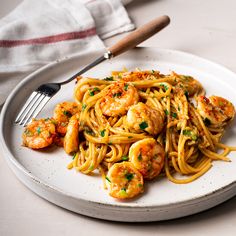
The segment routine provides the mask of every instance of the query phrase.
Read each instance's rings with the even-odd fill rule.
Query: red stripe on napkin
[[[96,29],[94,28],[92,28],[87,30],[74,32],[65,33],[49,36],[37,38],[22,40],[0,40],[0,47],[13,47],[25,45],[44,44],[56,43],[57,42],[76,39],[81,39],[92,36],[96,35]]]

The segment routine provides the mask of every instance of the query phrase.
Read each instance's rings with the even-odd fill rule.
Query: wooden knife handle
[[[142,26],[134,31],[130,33],[125,37],[109,48],[108,49],[111,53],[113,57],[114,57],[128,50],[133,48],[139,44],[152,36],[164,28],[170,23],[170,19],[168,16],[164,15],[164,16],[159,17]]]

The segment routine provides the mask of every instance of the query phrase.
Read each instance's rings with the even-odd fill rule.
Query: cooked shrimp
[[[78,151],[79,141],[79,115],[78,113],[76,114],[70,118],[67,128],[66,134],[64,138],[64,149],[66,153],[70,154],[75,152]]]
[[[187,92],[190,97],[194,96],[195,95],[204,94],[204,90],[202,85],[201,85],[199,81],[198,81],[192,77],[191,76],[179,75],[173,72],[172,74],[177,77],[177,83],[176,88],[180,88]]]
[[[125,199],[132,198],[143,192],[143,178],[140,172],[136,169],[132,163],[128,162],[122,162],[120,163],[116,163],[109,169],[107,177],[110,182],[110,191],[109,193],[112,197],[120,199]]]
[[[163,167],[165,154],[164,150],[161,144],[157,143],[155,139],[153,138],[147,138],[136,142],[131,145],[129,152],[129,159],[137,169],[138,169],[145,179],[152,179],[159,175]]]
[[[141,102],[138,102],[140,103],[134,105],[129,108],[126,121],[127,121],[127,125],[132,131],[140,133],[141,132],[145,131],[149,133],[149,134],[156,135],[161,132],[164,126],[164,117],[162,113],[158,110],[147,105]]]
[[[107,92],[105,96],[100,103],[102,112],[104,115],[111,116],[116,116],[123,115],[128,111],[129,107],[138,102],[139,98],[138,92],[136,88],[131,84],[123,82],[118,82],[111,85],[107,88]]]
[[[121,75],[122,79],[122,80],[128,82],[128,81],[132,82],[132,81],[149,80],[157,79],[161,76],[160,75],[159,71],[153,71],[155,70],[150,71],[138,71],[124,72],[116,73],[118,80]]]
[[[23,145],[30,148],[35,149],[39,149],[44,148],[52,144],[55,136],[56,134],[56,130],[54,122],[52,119],[41,119],[39,120],[33,119],[32,122],[27,125],[22,136],[23,140]]]
[[[234,118],[235,113],[235,109],[232,103],[227,100],[224,98],[216,96],[213,96],[209,97],[209,99],[204,96],[201,96],[197,98],[197,109],[202,117],[209,120],[211,124],[216,125],[223,125],[224,122]]]
[[[67,127],[69,120],[72,116],[80,111],[79,107],[78,106],[75,102],[63,102],[58,104],[57,104],[54,110],[54,113],[53,118],[55,119],[57,123],[56,128],[57,132],[61,134],[61,135],[65,135]]]

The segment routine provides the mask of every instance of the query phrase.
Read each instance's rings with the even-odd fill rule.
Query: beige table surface
[[[8,167],[3,157],[3,153],[0,153],[0,236],[11,235],[35,235],[80,235],[78,236],[89,235],[104,236],[109,235],[116,236],[127,235],[131,236],[158,235],[236,235],[236,197],[208,211],[180,219],[162,222],[129,224],[131,223],[117,223],[98,220],[75,214],[54,205],[44,200],[37,196],[25,187],[14,175]],[[168,29],[148,40],[142,45],[180,50],[198,55],[221,64],[236,72],[236,0],[230,0],[135,0],[126,7],[133,21],[138,26],[158,15],[167,14],[171,17],[172,22]],[[0,17],[2,17],[12,10],[22,0],[0,0]],[[108,46],[121,36],[117,36],[105,41]]]

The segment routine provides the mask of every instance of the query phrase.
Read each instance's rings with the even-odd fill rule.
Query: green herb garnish
[[[128,90],[128,86],[130,85],[126,84],[124,86],[124,90],[127,91]]]
[[[125,161],[129,160],[129,157],[127,156],[123,156],[121,157],[123,161]]]
[[[85,104],[82,105],[82,110],[84,111],[86,109],[87,105]]]
[[[142,157],[141,152],[138,157],[138,160],[141,161],[142,159]]]
[[[74,159],[75,158],[77,153],[74,153],[72,159],[73,161]]]
[[[89,94],[90,96],[94,96],[94,91],[91,91],[89,88]]]
[[[103,138],[105,135],[105,129],[101,131],[100,130],[100,134]]]
[[[164,84],[160,84],[160,86],[162,86],[166,92],[168,90],[168,86]]]
[[[140,129],[144,130],[144,129],[148,127],[147,121],[146,123],[145,121],[139,124]]]
[[[113,81],[114,79],[112,75],[111,77],[107,77],[102,80],[109,81]]]
[[[101,90],[97,87],[95,87],[94,86],[93,91],[99,91]]]
[[[129,139],[133,138],[133,136],[128,136]]]
[[[115,97],[119,97],[123,94],[120,92],[115,93],[113,95],[113,99]]]
[[[41,132],[41,127],[37,127],[37,128],[36,130],[39,135]]]
[[[108,176],[105,177],[108,182],[111,183],[110,178],[109,180]]]
[[[120,195],[124,197],[127,196],[126,188],[121,188],[120,193]]]
[[[192,134],[191,130],[183,130],[183,135],[187,136],[191,136],[191,132]]]
[[[198,137],[194,132],[193,134],[193,131],[185,129],[184,131],[183,129],[183,135],[191,137],[192,140],[195,141],[199,138]]]
[[[90,165],[89,170],[93,170],[94,169],[94,165]]]
[[[131,173],[127,173],[125,176],[128,181],[131,181],[133,179],[134,175]]]
[[[70,117],[72,116],[71,112],[70,112],[66,110],[64,110],[63,113],[65,116]]]
[[[169,112],[166,108],[164,111],[167,117],[169,114]]]
[[[172,117],[175,118],[177,118],[177,113],[172,113]]]
[[[90,90],[89,88],[89,92],[90,96],[94,96],[96,91],[100,91],[101,90],[97,87],[94,87],[93,90]]]

